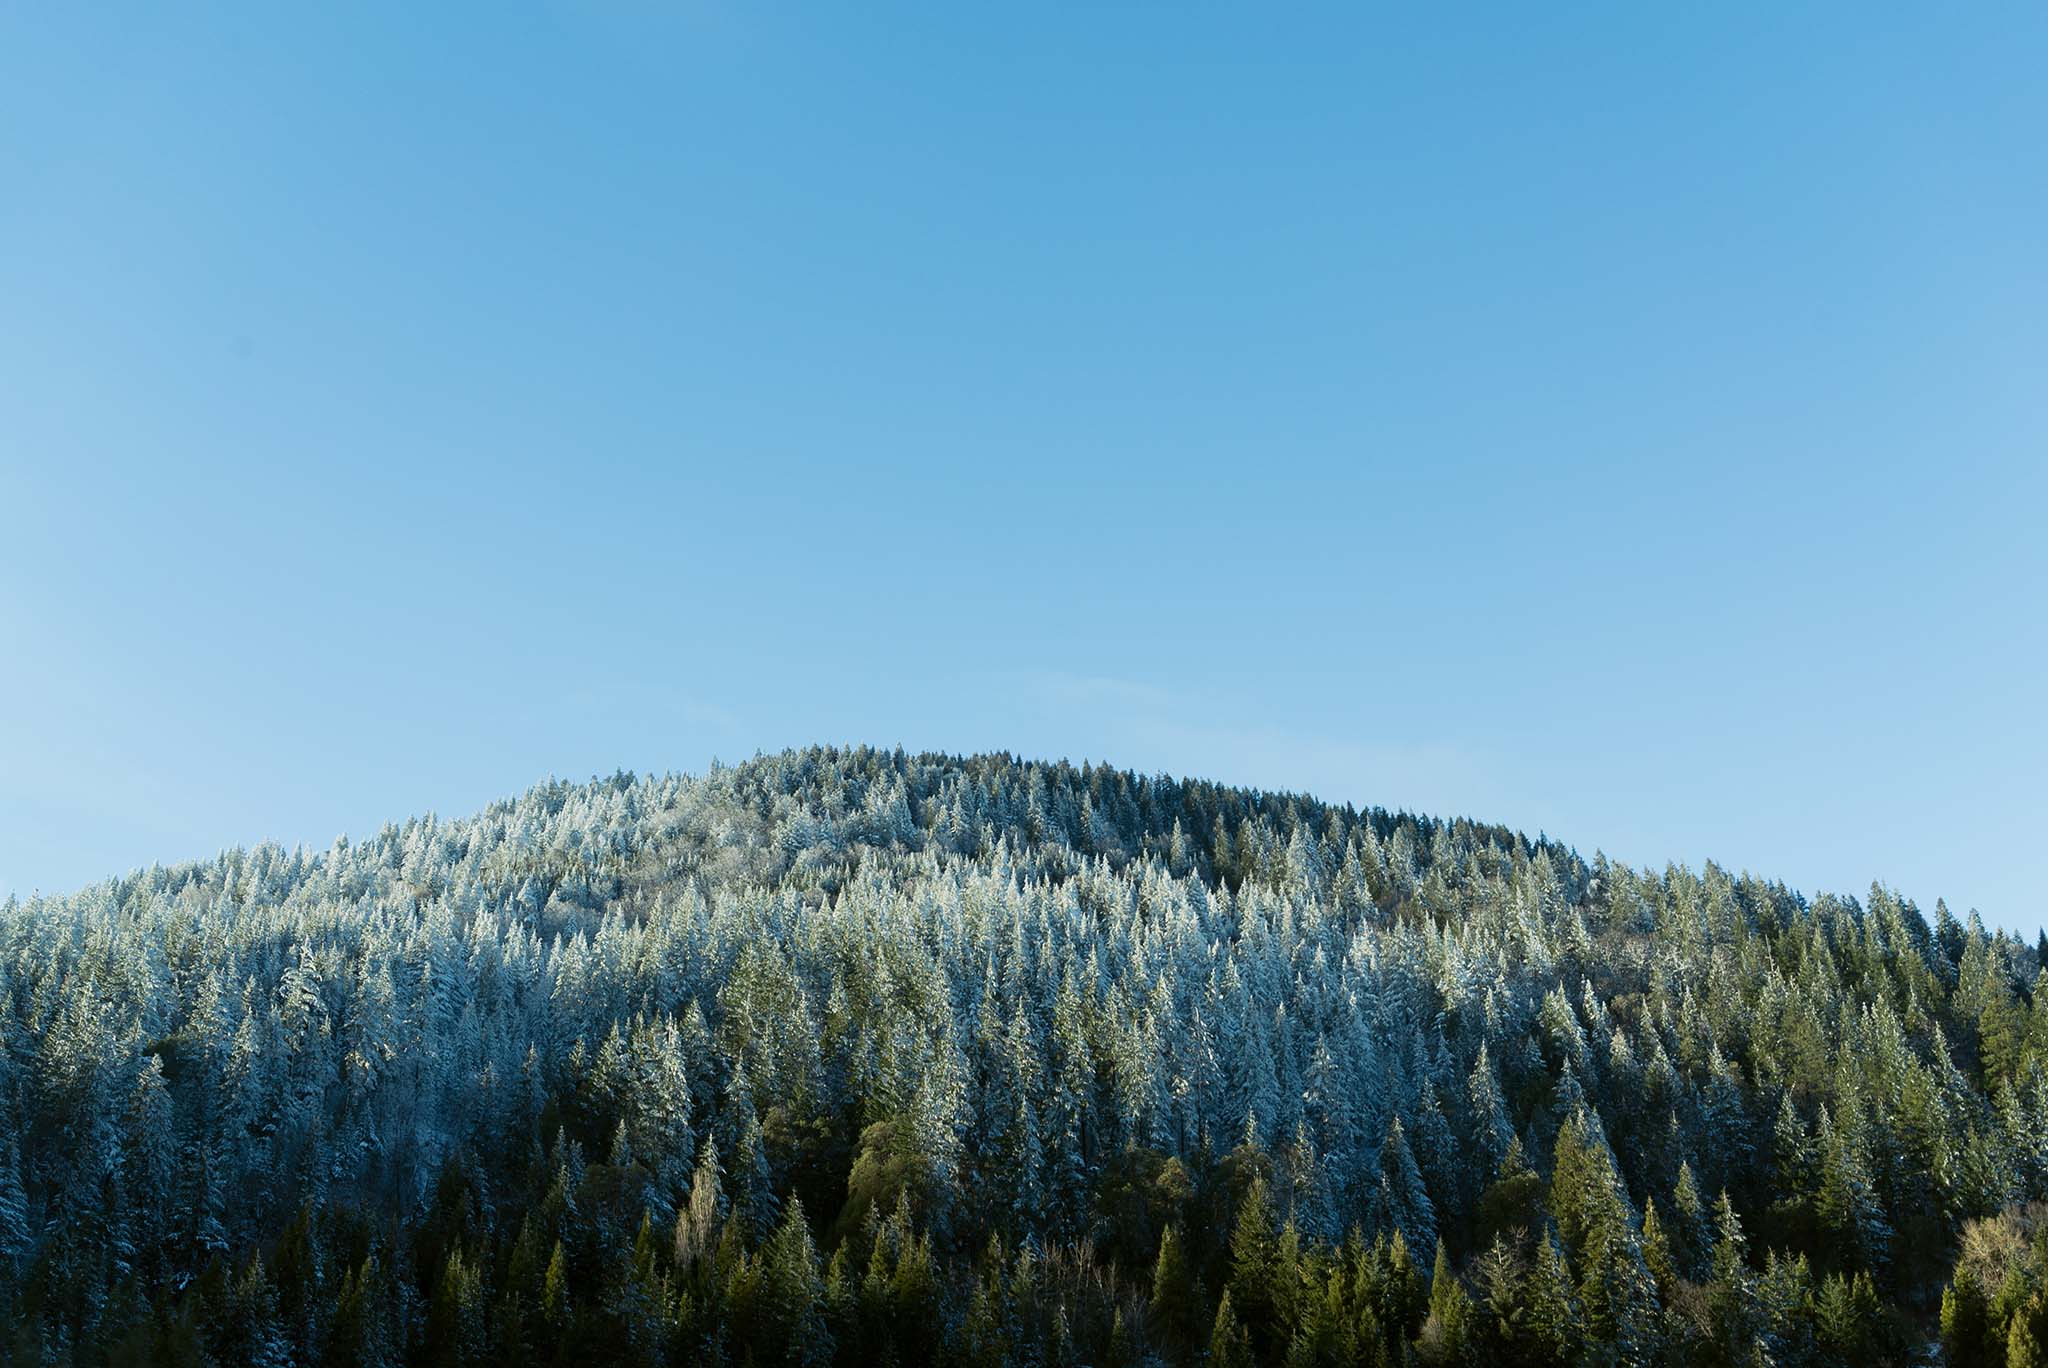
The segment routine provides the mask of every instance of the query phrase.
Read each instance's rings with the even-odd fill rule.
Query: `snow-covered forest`
[[[1866,898],[1816,897],[1716,867],[1638,871],[1506,830],[1091,767],[813,748],[687,777],[548,784],[466,820],[419,819],[318,852],[264,846],[0,909],[0,1356],[21,1363],[1778,1364],[1907,1363],[1936,1338],[1956,1365],[2041,1364],[2047,1341],[2048,1057],[2041,949],[1873,887]]]

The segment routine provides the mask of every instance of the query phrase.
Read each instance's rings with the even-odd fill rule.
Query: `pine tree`
[[[722,1189],[722,1171],[715,1136],[706,1136],[696,1170],[690,1185],[687,1203],[678,1214],[673,1240],[673,1256],[678,1269],[688,1272],[715,1246],[725,1211],[725,1201]]]
[[[1478,1057],[1467,1080],[1477,1151],[1483,1162],[1484,1175],[1489,1179],[1497,1175],[1515,1137],[1507,1113],[1498,1078],[1488,1054],[1488,1046],[1482,1041]]]
[[[911,1238],[907,1202],[900,1204],[897,1217],[891,1219],[899,1231],[896,1260],[889,1291],[899,1342],[903,1345],[907,1360],[927,1359],[937,1351],[940,1310],[939,1287],[928,1233]]]
[[[1681,1162],[1673,1194],[1675,1217],[1674,1245],[1681,1271],[1689,1278],[1699,1278],[1714,1242],[1713,1228],[1689,1163]]]
[[[1839,1361],[1847,1363],[1869,1362],[1875,1359],[1882,1305],[1868,1274],[1860,1272],[1852,1275],[1832,1274],[1821,1284],[1816,1303],[1816,1326],[1821,1345]]]
[[[1411,1248],[1428,1248],[1437,1240],[1436,1212],[1408,1144],[1399,1117],[1391,1121],[1381,1156],[1381,1183],[1385,1218],[1400,1230]]]
[[[1755,1288],[1747,1262],[1747,1242],[1739,1220],[1724,1190],[1717,1201],[1715,1220],[1717,1234],[1713,1249],[1707,1304],[1713,1333],[1727,1359],[1734,1362],[1747,1352],[1759,1329],[1754,1320]]]
[[[782,1320],[823,1328],[839,1360],[1032,1362],[1200,1352],[1217,1327],[1198,1269],[1225,1284],[1244,1351],[1271,1363],[1395,1362],[1438,1348],[1466,1290],[1472,1356],[1501,1364],[1901,1361],[1891,1336],[1934,1298],[1934,1252],[1960,1251],[1942,1316],[1952,1362],[2003,1364],[2048,1260],[2028,1239],[2048,1178],[2048,996],[2038,946],[1874,889],[1864,906],[1718,870],[1639,872],[1504,830],[1085,768],[818,748],[690,778],[550,784],[463,822],[417,821],[311,856],[261,849],[119,879],[77,896],[0,905],[0,1360],[544,1361],[766,1363],[785,1356]],[[801,1210],[835,1221],[823,1275],[792,1221]],[[1431,1286],[1408,1253],[1441,1245],[1453,1276]],[[1128,1296],[1133,1261],[1152,1264],[1150,1315]]]
[[[1851,1095],[1838,1123],[1822,1112],[1819,1141],[1821,1170],[1815,1210],[1824,1229],[1843,1243],[1865,1269],[1881,1270],[1888,1261],[1892,1229],[1877,1198],[1869,1163],[1868,1139],[1862,1109]]]
[[[1280,1250],[1264,1176],[1255,1173],[1241,1201],[1230,1239],[1230,1271],[1226,1292],[1247,1329],[1259,1344],[1274,1326],[1278,1308],[1277,1286]]]
[[[1772,1155],[1781,1199],[1791,1202],[1803,1201],[1809,1197],[1813,1186],[1810,1143],[1806,1127],[1792,1101],[1791,1094],[1787,1092],[1781,1095],[1773,1129]]]
[[[1530,1362],[1537,1364],[1564,1364],[1581,1336],[1569,1269],[1565,1255],[1554,1239],[1546,1235],[1539,1238],[1530,1282],[1527,1336],[1531,1349]]]
[[[1107,1368],[1132,1368],[1138,1360],[1135,1340],[1125,1322],[1123,1309],[1120,1305],[1115,1309],[1104,1359]]]
[[[566,1257],[562,1242],[558,1239],[554,1244],[544,1273],[540,1301],[541,1320],[558,1337],[568,1326],[571,1306]]]
[[[460,1246],[450,1249],[428,1310],[425,1357],[426,1364],[455,1366],[481,1362],[484,1354],[483,1290],[480,1270],[465,1261]]]
[[[1154,1269],[1150,1301],[1152,1318],[1170,1344],[1185,1345],[1192,1342],[1200,1300],[1194,1275],[1182,1251],[1181,1242],[1174,1227],[1168,1226],[1163,1233]]]
[[[1974,1276],[1962,1274],[1943,1290],[1940,1312],[1940,1333],[1946,1362],[1953,1368],[1993,1368],[1986,1347],[1992,1329],[1982,1290]]]
[[[1434,1271],[1431,1281],[1428,1318],[1423,1331],[1424,1343],[1429,1347],[1431,1360],[1440,1364],[1464,1363],[1471,1342],[1475,1310],[1470,1296],[1452,1268],[1446,1246],[1440,1239],[1436,1247]]]
[[[2006,1368],[2043,1368],[2048,1365],[2048,1291],[2036,1291],[2011,1318],[2006,1340]]]
[[[1275,1248],[1272,1282],[1273,1325],[1276,1337],[1282,1341],[1301,1318],[1305,1276],[1299,1228],[1291,1215],[1282,1226]]]
[[[1236,1315],[1230,1291],[1227,1287],[1218,1304],[1209,1341],[1207,1361],[1211,1368],[1252,1368],[1256,1362],[1248,1332]]]
[[[213,1297],[212,1323],[209,1336],[215,1358],[256,1368],[285,1368],[289,1361],[287,1341],[277,1317],[275,1292],[260,1256],[251,1258],[242,1275]]]
[[[34,1247],[29,1227],[27,1199],[21,1176],[18,1131],[11,1125],[4,1136],[0,1136],[0,1264],[22,1261]]]
[[[1654,1198],[1645,1202],[1641,1241],[1645,1265],[1649,1270],[1658,1289],[1660,1297],[1668,1302],[1679,1283],[1680,1275],[1671,1243],[1665,1231]]]
[[[755,1242],[765,1241],[779,1221],[779,1196],[767,1155],[760,1118],[749,1103],[741,1132],[734,1170],[736,1192],[733,1217],[742,1222],[747,1235]]]
[[[834,1344],[824,1316],[825,1291],[819,1260],[799,1197],[792,1196],[784,1209],[781,1222],[763,1253],[762,1303],[782,1341],[784,1362],[816,1366],[830,1361]]]

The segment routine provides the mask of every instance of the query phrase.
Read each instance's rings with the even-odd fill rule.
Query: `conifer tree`
[[[1170,1344],[1185,1345],[1191,1342],[1196,1325],[1199,1297],[1197,1283],[1183,1251],[1175,1227],[1169,1225],[1162,1235],[1153,1274],[1150,1305],[1154,1322]]]
[[[1821,1346],[1842,1363],[1871,1362],[1875,1357],[1879,1340],[1877,1327],[1882,1313],[1882,1307],[1868,1273],[1859,1272],[1852,1275],[1832,1274],[1820,1286],[1816,1303],[1816,1325]]]
[[[1466,1343],[1490,1363],[1896,1360],[1898,1314],[1933,1309],[1935,1251],[1959,1251],[1942,1309],[1951,1360],[2001,1364],[2048,1271],[2029,1203],[2048,1194],[2048,993],[2037,946],[1875,888],[1864,904],[1719,870],[1638,871],[1503,829],[1084,767],[818,747],[686,777],[551,783],[463,821],[418,820],[310,855],[260,849],[123,878],[71,897],[0,903],[0,1324],[0,1357],[77,1362],[262,1358],[325,1362],[759,1362],[784,1358],[783,1319],[822,1326],[838,1361],[1018,1361],[1202,1354],[1226,1290],[1243,1348],[1266,1363],[1398,1362],[1440,1346],[1454,1287],[1477,1289]],[[1409,1253],[1441,1247],[1454,1276],[1432,1287]]]
[[[1381,1186],[1384,1217],[1402,1232],[1410,1248],[1429,1248],[1437,1241],[1436,1212],[1408,1143],[1398,1115],[1391,1122],[1381,1154]]]
[[[1434,1272],[1431,1280],[1428,1317],[1423,1332],[1433,1363],[1455,1364],[1465,1362],[1472,1338],[1474,1310],[1471,1298],[1452,1268],[1446,1246],[1439,1239],[1436,1249]]]
[[[2048,1363],[2048,1291],[2036,1291],[2012,1316],[2008,1328],[2006,1346],[2006,1368],[2044,1368]]]
[[[1280,1247],[1278,1234],[1275,1229],[1264,1175],[1254,1174],[1240,1203],[1230,1239],[1230,1272],[1226,1290],[1241,1321],[1259,1343],[1273,1327],[1277,1313],[1277,1283],[1279,1275]]]
[[[1681,1276],[1671,1242],[1665,1231],[1655,1200],[1650,1198],[1645,1204],[1641,1239],[1644,1261],[1658,1289],[1660,1297],[1668,1301],[1678,1285]]]
[[[1675,1219],[1674,1245],[1682,1273],[1691,1278],[1699,1278],[1714,1244],[1713,1227],[1689,1163],[1681,1162],[1673,1192]]]
[[[1747,1263],[1747,1239],[1725,1190],[1717,1200],[1715,1219],[1716,1235],[1711,1262],[1708,1306],[1713,1334],[1724,1355],[1733,1361],[1744,1355],[1760,1330],[1754,1319],[1755,1292],[1753,1279]]]
[[[465,1261],[459,1245],[449,1251],[428,1310],[425,1362],[432,1365],[464,1365],[482,1361],[484,1353],[484,1315],[481,1271]]]
[[[543,1277],[540,1301],[541,1319],[550,1332],[558,1337],[568,1328],[570,1313],[570,1292],[565,1251],[559,1238],[554,1244]]]
[[[1974,1276],[1961,1275],[1944,1288],[1940,1310],[1940,1333],[1946,1362],[1953,1368],[1994,1368],[1985,1350],[1991,1327],[1982,1290]]]
[[[720,1161],[715,1136],[706,1136],[686,1203],[678,1214],[673,1240],[673,1257],[678,1268],[688,1273],[715,1245],[725,1210]]]
[[[0,1137],[0,1265],[23,1260],[33,1248],[29,1225],[26,1193],[21,1179],[18,1134],[14,1127],[9,1127],[6,1134]]]
[[[1227,1287],[1218,1304],[1208,1344],[1208,1364],[1213,1368],[1252,1368],[1256,1362],[1248,1332],[1236,1315],[1230,1291]]]
[[[1527,1335],[1533,1364],[1564,1364],[1580,1337],[1570,1272],[1564,1253],[1555,1240],[1546,1235],[1538,1239],[1534,1264],[1529,1281]]]
[[[818,1256],[799,1197],[790,1198],[776,1232],[765,1249],[762,1282],[762,1303],[782,1342],[784,1362],[813,1366],[831,1361],[833,1343],[824,1315],[825,1290]]]

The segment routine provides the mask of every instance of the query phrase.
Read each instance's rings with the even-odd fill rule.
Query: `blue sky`
[[[1881,15],[1865,6],[1564,7],[774,6],[613,2],[512,6],[11,6],[0,31],[0,889],[47,889],[265,838],[316,844],[421,810],[461,813],[546,776],[686,768],[818,740],[1064,755],[1508,822],[1636,863],[1712,860],[1859,895],[1873,879],[2031,933],[2043,920],[2048,448],[2047,11],[2023,5]]]

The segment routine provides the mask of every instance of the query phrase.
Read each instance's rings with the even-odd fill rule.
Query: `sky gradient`
[[[549,776],[682,768],[820,740],[1071,757],[1505,822],[1638,864],[1704,860],[1859,897],[1873,880],[2031,934],[2043,923],[2048,627],[2048,251],[2048,10],[2002,5],[1878,18],[1860,5],[1462,9],[752,5],[615,3],[306,7],[14,6],[0,13],[0,891],[49,890],[262,839],[319,844],[428,809],[455,816]]]

